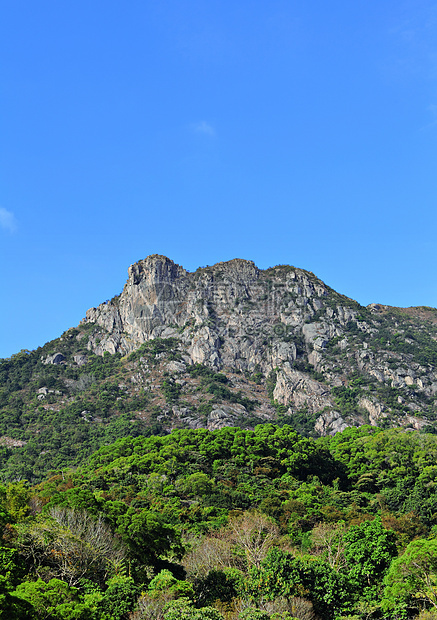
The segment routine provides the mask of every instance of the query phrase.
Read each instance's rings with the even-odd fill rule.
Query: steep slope
[[[399,309],[375,304],[365,307],[331,289],[310,272],[284,265],[261,271],[250,261],[237,259],[189,272],[166,257],[153,255],[131,266],[127,283],[120,295],[88,311],[80,325],[33,352],[22,352],[0,364],[0,456],[8,477],[39,478],[47,469],[75,463],[101,445],[122,436],[167,432],[175,428],[218,428],[235,425],[249,428],[266,421],[288,423],[304,434],[332,434],[346,427],[365,424],[433,430],[437,409],[437,310],[430,308]]]
[[[390,415],[401,424],[418,428],[434,418],[437,389],[437,310],[402,310],[374,304],[366,308],[332,290],[311,273],[288,266],[280,266],[261,272],[252,262],[236,259],[189,273],[165,257],[154,255],[130,267],[128,280],[120,296],[87,312],[86,322],[96,323],[102,330],[95,333],[89,345],[97,354],[132,351],[141,343],[157,337],[178,339],[185,363],[200,363],[216,369],[261,375],[269,380],[272,399],[287,409],[289,416],[304,408],[310,413],[324,412],[315,427],[321,432],[343,429],[347,423],[378,422]],[[340,418],[338,413],[344,413],[349,419]]]

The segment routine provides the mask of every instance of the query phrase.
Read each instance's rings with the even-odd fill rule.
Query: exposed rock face
[[[197,417],[194,416],[190,408],[186,407],[173,407],[172,412],[174,419],[182,423],[187,427],[193,429],[205,427],[211,431],[226,427],[238,425],[238,419],[248,414],[245,407],[239,404],[226,405],[224,404],[216,404],[212,406],[212,410],[208,415],[205,424]]]
[[[28,442],[20,440],[19,440],[5,436],[1,436],[0,439],[0,446],[5,446],[9,448],[15,448],[15,447],[19,448],[24,446]]]
[[[207,426],[208,430],[216,430],[228,426],[235,426],[238,417],[247,413],[243,405],[215,405],[208,417],[207,422]]]
[[[252,261],[237,259],[189,272],[164,256],[152,255],[129,267],[127,284],[118,297],[87,312],[84,322],[96,324],[89,337],[88,349],[101,356],[104,352],[128,354],[147,341],[158,338],[177,339],[184,362],[171,362],[167,370],[171,374],[183,373],[187,364],[202,364],[216,370],[258,374],[265,378],[275,375],[275,384],[271,390],[272,400],[288,409],[290,415],[304,409],[313,415],[321,413],[316,424],[317,431],[325,435],[367,420],[375,425],[391,414],[395,402],[406,422],[398,414],[397,423],[411,424],[404,415],[425,419],[428,411],[436,413],[437,373],[435,362],[426,363],[417,346],[421,336],[419,327],[416,336],[403,336],[415,326],[407,316],[393,313],[385,306],[373,304],[366,308],[332,290],[310,272],[283,265],[261,272]],[[238,413],[222,406],[211,412],[206,424],[208,428],[219,428],[225,419],[229,424]],[[338,410],[345,397],[353,399],[355,410],[349,406],[348,420]],[[394,402],[389,390],[379,396],[378,385],[398,391]],[[430,338],[437,338],[437,326],[429,323]],[[358,394],[350,381],[362,377]],[[44,363],[60,363],[56,357]]]
[[[366,397],[359,398],[358,405],[367,411],[369,416],[369,423],[374,426],[377,426],[380,421],[388,415],[387,412],[384,412],[384,407],[381,403],[372,401],[371,399]]]
[[[87,362],[87,357],[86,355],[82,355],[78,354],[80,355],[74,355],[73,358],[74,362],[79,366],[85,365]]]
[[[45,364],[52,364],[57,365],[62,363],[66,360],[65,359],[64,355],[59,352],[47,357],[43,362]]]
[[[315,426],[315,430],[321,435],[333,435],[344,430],[350,426],[343,420],[339,412],[331,411],[321,415],[317,420]]]
[[[177,373],[181,373],[185,371],[187,366],[183,363],[175,361],[171,361],[171,362],[167,364],[166,369],[168,372],[172,374]]]
[[[282,404],[291,406],[295,409],[300,409],[306,406],[309,411],[313,412],[321,410],[325,407],[333,406],[333,402],[330,395],[330,389],[326,386],[312,379],[306,374],[292,369],[289,362],[285,362],[277,374],[277,379],[273,394],[274,400]]]
[[[251,371],[257,366],[267,371],[284,362],[297,359],[295,342],[284,342],[284,336],[298,329],[300,333],[304,324],[315,312],[313,301],[326,295],[326,287],[313,276],[313,281],[301,270],[292,270],[287,274],[285,291],[281,291],[250,261],[237,259],[190,273],[167,258],[154,255],[130,267],[128,279],[121,296],[86,313],[86,321],[96,323],[104,329],[103,337],[91,339],[90,347],[97,353],[121,351],[127,353],[137,348],[139,344],[157,337],[179,337],[187,348],[192,362],[205,364],[218,368],[226,366]],[[312,342],[313,324],[305,325],[305,338]],[[314,324],[321,333],[329,333],[329,326]],[[285,307],[283,292],[287,298]]]

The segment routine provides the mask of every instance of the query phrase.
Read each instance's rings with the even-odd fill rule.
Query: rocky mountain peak
[[[187,273],[185,269],[168,258],[162,255],[151,255],[129,267],[128,272],[129,277],[128,284],[137,285],[144,280],[149,283],[156,282],[171,282],[178,278],[186,275]]]
[[[126,355],[150,340],[172,338],[178,345],[183,363],[204,365],[216,371],[241,373],[260,376],[268,383],[271,402],[291,415],[298,410],[321,417],[315,427],[333,433],[348,425],[367,422],[378,424],[396,410],[399,423],[419,428],[429,422],[436,413],[437,379],[437,330],[434,323],[421,321],[422,314],[375,304],[365,307],[333,290],[310,272],[286,265],[260,270],[251,260],[235,259],[189,272],[165,256],[152,255],[129,267],[129,278],[121,294],[110,301],[88,311],[84,323],[96,325],[89,337],[88,349],[99,355],[107,352]]]
[[[248,428],[267,422],[290,425],[300,433],[314,436],[331,434],[362,424],[437,432],[437,309],[427,307],[395,308],[376,303],[365,307],[329,287],[313,273],[286,264],[261,270],[251,260],[235,259],[188,271],[165,256],[151,255],[130,266],[123,292],[87,312],[84,321],[35,351],[24,351],[0,364],[0,417],[4,421],[0,441],[7,449],[13,475],[28,476],[28,462],[34,462],[34,475],[58,466],[55,454],[46,461],[45,439],[56,425],[72,441],[71,464],[86,441],[88,451],[112,438],[146,433],[167,433],[176,428],[205,428],[212,430],[228,426]],[[19,459],[10,451],[22,451]]]

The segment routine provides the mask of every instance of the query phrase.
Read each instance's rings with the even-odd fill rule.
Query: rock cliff
[[[376,304],[365,307],[331,289],[313,274],[298,268],[282,265],[265,270],[258,269],[252,261],[237,259],[203,268],[191,273],[164,256],[152,255],[129,267],[127,282],[120,296],[87,311],[83,324],[92,327],[87,348],[98,355],[120,353],[125,356],[154,339],[174,339],[184,367],[199,363],[216,371],[254,378],[263,386],[266,403],[260,415],[310,420],[317,433],[325,434],[363,423],[401,425],[411,428],[430,426],[436,416],[437,378],[437,311],[428,308],[428,316]],[[235,423],[236,413],[225,410],[227,405],[209,412],[210,425],[216,425],[225,419]],[[172,377],[185,375],[182,369],[165,370]]]

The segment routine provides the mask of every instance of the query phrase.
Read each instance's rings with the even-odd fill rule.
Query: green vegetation
[[[33,482],[41,480],[49,470],[77,465],[101,446],[128,435],[148,435],[163,432],[161,425],[156,423],[157,410],[151,406],[149,394],[144,389],[133,391],[123,384],[127,361],[119,354],[98,356],[87,350],[88,337],[97,330],[93,324],[85,324],[76,329],[68,330],[62,337],[32,352],[22,351],[9,359],[0,360],[0,436],[8,438],[0,447],[0,467],[3,479],[10,480],[24,478]],[[172,352],[175,343],[171,341],[154,341],[154,346],[149,348],[154,356],[164,349]],[[46,358],[60,352],[66,361],[57,364],[45,363]],[[80,366],[72,361],[75,355],[83,358],[86,362]],[[134,414],[143,411],[148,414],[140,418]]]
[[[422,329],[416,326],[411,322],[407,325],[407,329],[401,333],[389,328],[391,327],[387,320],[379,329],[372,340],[371,345],[374,350],[386,349],[392,351],[409,355],[413,361],[423,365],[437,365],[437,342],[429,338],[429,335]]]
[[[289,427],[265,424],[252,431],[229,427],[215,432],[179,430],[167,436],[127,437],[101,448],[76,470],[59,472],[32,487],[25,481],[0,486],[0,618],[67,620],[140,620],[144,619],[279,620],[318,618],[329,620],[387,620],[431,618],[435,604],[437,507],[434,489],[437,483],[437,436],[368,427],[349,429],[335,436],[316,440],[302,437]]]
[[[437,617],[437,446],[434,374],[437,361],[437,334],[431,309],[368,309],[326,287],[313,275],[288,266],[277,266],[259,274],[259,299],[270,311],[261,317],[253,291],[239,289],[226,311],[233,317],[231,327],[212,299],[200,301],[204,314],[200,321],[188,320],[184,326],[171,325],[179,337],[151,339],[125,357],[119,353],[98,355],[111,335],[98,325],[84,323],[35,351],[23,351],[0,363],[0,610],[0,619],[57,620],[427,620]],[[354,424],[369,418],[372,403],[386,414],[384,425],[422,417],[431,433],[365,426],[351,428],[332,437],[315,438],[314,426],[321,413],[335,411]],[[236,367],[219,369],[190,363],[187,342],[206,326],[218,353]],[[186,426],[216,425],[212,410],[222,408],[217,425],[234,420],[241,428],[188,430]],[[227,274],[208,267],[196,272],[196,279],[226,280]],[[327,404],[322,412],[310,399],[318,390]],[[431,316],[429,326],[420,321],[420,312]],[[270,415],[277,422],[255,425]]]
[[[134,361],[139,360],[143,357],[147,358],[150,361],[156,363],[157,356],[164,354],[168,360],[179,360],[181,357],[177,350],[179,344],[177,338],[168,338],[166,339],[156,338],[143,344],[132,353],[129,356],[129,361]]]

